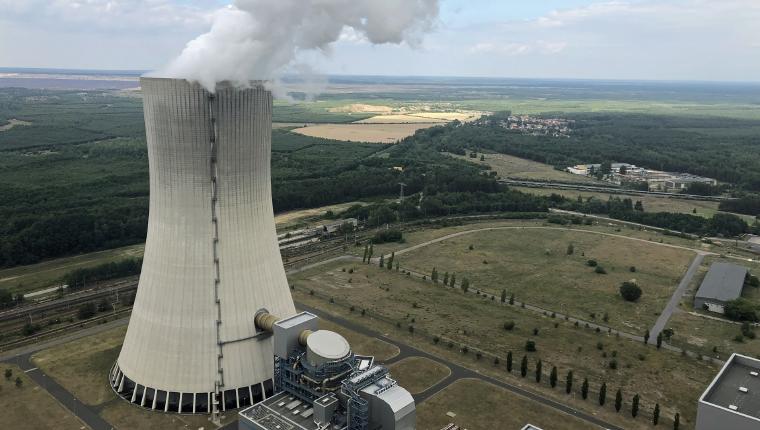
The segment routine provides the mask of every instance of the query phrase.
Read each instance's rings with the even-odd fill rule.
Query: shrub
[[[515,326],[515,322],[513,321],[506,321],[503,326],[505,330],[509,331],[513,330]]]
[[[637,301],[640,297],[642,293],[641,288],[634,282],[630,281],[626,281],[621,284],[620,289],[620,293],[624,300],[628,301],[633,302]]]
[[[86,303],[79,308],[77,316],[81,320],[87,319],[92,317],[96,314],[97,308],[94,303]]]
[[[605,269],[601,266],[596,266],[594,271],[598,274],[605,274],[607,273]]]
[[[741,321],[758,322],[758,317],[756,311],[756,306],[751,302],[743,298],[741,298],[727,302],[724,309],[727,318],[737,321]]]
[[[403,235],[401,231],[396,229],[389,229],[387,230],[383,230],[376,232],[372,239],[372,244],[379,244],[391,242],[403,242]]]
[[[588,260],[586,264],[590,267],[596,267],[598,264],[596,260],[591,259],[589,260]]]
[[[531,340],[527,340],[525,344],[525,350],[528,352],[534,352],[537,350],[536,346],[535,341]]]
[[[635,266],[631,266],[629,269],[629,271],[633,273],[633,272],[637,272],[635,271],[637,270]]]

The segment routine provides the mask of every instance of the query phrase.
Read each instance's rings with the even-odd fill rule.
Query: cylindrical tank
[[[310,334],[306,340],[307,348],[306,358],[310,365],[314,367],[322,365],[331,362],[339,361],[347,357],[351,352],[349,344],[345,338],[339,334],[328,330],[319,330]]]
[[[110,376],[112,385],[124,398],[148,408],[186,413],[206,413],[249,405],[261,399],[264,392],[272,390],[273,367],[271,338],[259,335],[253,320],[258,310],[265,309],[277,315],[291,315],[295,312],[278,247],[272,207],[270,170],[272,94],[257,83],[243,89],[220,83],[213,94],[197,84],[175,79],[141,78],[150,172],[150,213],[143,265],[133,311],[122,350]]]

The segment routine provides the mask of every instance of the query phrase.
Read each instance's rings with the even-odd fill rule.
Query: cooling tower
[[[174,79],[142,78],[150,177],[150,210],[147,240],[137,294],[123,347],[110,375],[112,387],[124,398],[145,408],[184,413],[208,413],[254,404],[272,392],[273,355],[271,338],[257,331],[254,322],[255,313],[263,308],[276,315],[291,315],[295,312],[277,243],[272,205],[270,172],[272,95],[259,84],[243,90],[221,83],[213,94],[196,84]]]

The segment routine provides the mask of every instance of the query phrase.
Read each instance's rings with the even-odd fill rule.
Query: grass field
[[[394,143],[413,134],[419,129],[426,128],[436,125],[435,122],[428,121],[427,123],[397,123],[389,124],[367,123],[358,124],[354,123],[350,124],[322,124],[294,129],[292,132],[313,137],[345,141],[360,142],[383,143]]]
[[[444,365],[426,358],[413,356],[414,357],[408,357],[393,364],[388,367],[391,373],[391,377],[399,382],[399,384],[413,394],[422,393],[450,375],[450,369]]]
[[[659,401],[667,417],[678,411],[682,414],[682,424],[694,419],[696,412],[696,400],[717,369],[713,365],[655,349],[633,341],[575,326],[568,322],[512,306],[502,304],[405,276],[397,272],[380,269],[373,265],[336,263],[292,276],[290,280],[296,287],[294,295],[297,300],[374,329],[430,352],[496,377],[512,379],[524,383],[529,380],[507,374],[502,367],[492,365],[493,356],[498,356],[503,364],[508,352],[513,352],[517,370],[527,340],[536,341],[538,353],[528,353],[531,370],[539,357],[543,361],[545,372],[557,365],[561,376],[571,368],[577,378],[588,377],[593,391],[605,380],[610,390],[621,387],[625,394],[640,393],[644,402]],[[536,387],[567,402],[567,396],[544,385]],[[349,306],[367,310],[369,316],[361,317],[359,312],[349,312]],[[571,399],[587,410],[596,411],[589,403]],[[513,321],[516,326],[511,330],[504,330],[503,323]],[[464,356],[459,350],[462,345],[469,345],[470,353]],[[431,336],[439,336],[441,340],[437,347],[431,341]],[[481,359],[476,358],[476,348],[487,354]],[[342,268],[354,268],[353,273],[343,272]],[[374,314],[399,325],[377,319]],[[337,304],[330,304],[326,297],[332,297]],[[408,329],[409,325],[415,328],[413,336]],[[616,364],[614,370],[609,366],[613,359]],[[310,295],[312,289],[318,294]]]
[[[53,397],[40,387],[15,365],[3,363],[0,367],[3,372],[7,369],[11,369],[13,373],[11,379],[0,379],[0,407],[2,411],[0,415],[0,428],[6,429],[23,430],[55,429],[60,430],[79,430],[89,428],[56,401]],[[15,387],[15,377],[20,377],[22,381],[21,387]]]
[[[421,430],[438,430],[451,423],[470,430],[491,430],[496,428],[506,430],[520,430],[524,425],[529,423],[542,428],[556,430],[584,430],[589,428],[589,424],[576,418],[511,393],[504,389],[478,380],[464,379],[456,382],[417,407],[417,428]],[[449,412],[457,415],[453,417],[447,416]]]
[[[536,228],[518,229],[482,231],[455,237],[420,248],[409,254],[399,255],[400,266],[419,272],[430,274],[435,266],[442,279],[444,272],[455,273],[460,281],[464,276],[470,280],[472,289],[478,289],[499,295],[504,288],[509,296],[514,293],[517,300],[584,319],[593,319],[624,331],[642,333],[649,328],[670,297],[693,256],[692,252],[640,241],[576,231]],[[617,291],[621,283],[635,278],[644,293],[637,303],[624,302]],[[604,276],[596,273],[585,262],[592,258],[608,272]],[[567,248],[571,243],[575,249],[573,255],[567,255]],[[605,313],[610,317],[606,323],[602,318]],[[629,271],[633,265],[636,269],[635,274]]]
[[[642,195],[630,195],[580,191],[545,188],[511,187],[513,189],[527,193],[538,195],[544,195],[559,194],[571,199],[575,199],[579,196],[585,199],[592,197],[605,201],[612,197],[629,198],[635,201],[640,200],[642,203],[646,212],[665,212],[682,213],[710,217],[719,212],[718,207],[718,202],[701,201],[659,197]],[[735,214],[751,224],[754,222],[754,217],[747,215]]]
[[[474,159],[467,156],[461,156],[453,154],[448,154],[459,159],[490,167],[499,177],[504,178],[531,180],[564,182],[593,184],[599,185],[604,183],[591,178],[572,174],[554,169],[552,166],[542,163],[520,158],[505,154],[491,153],[486,153],[482,154],[486,160],[480,161],[480,154]]]

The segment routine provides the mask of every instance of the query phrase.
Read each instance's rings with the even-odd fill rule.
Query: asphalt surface
[[[655,345],[657,340],[657,337],[665,328],[674,311],[677,309],[681,299],[686,291],[694,276],[697,272],[705,257],[705,253],[698,252],[679,284],[665,308],[660,314],[654,325],[650,331],[649,343]]]

